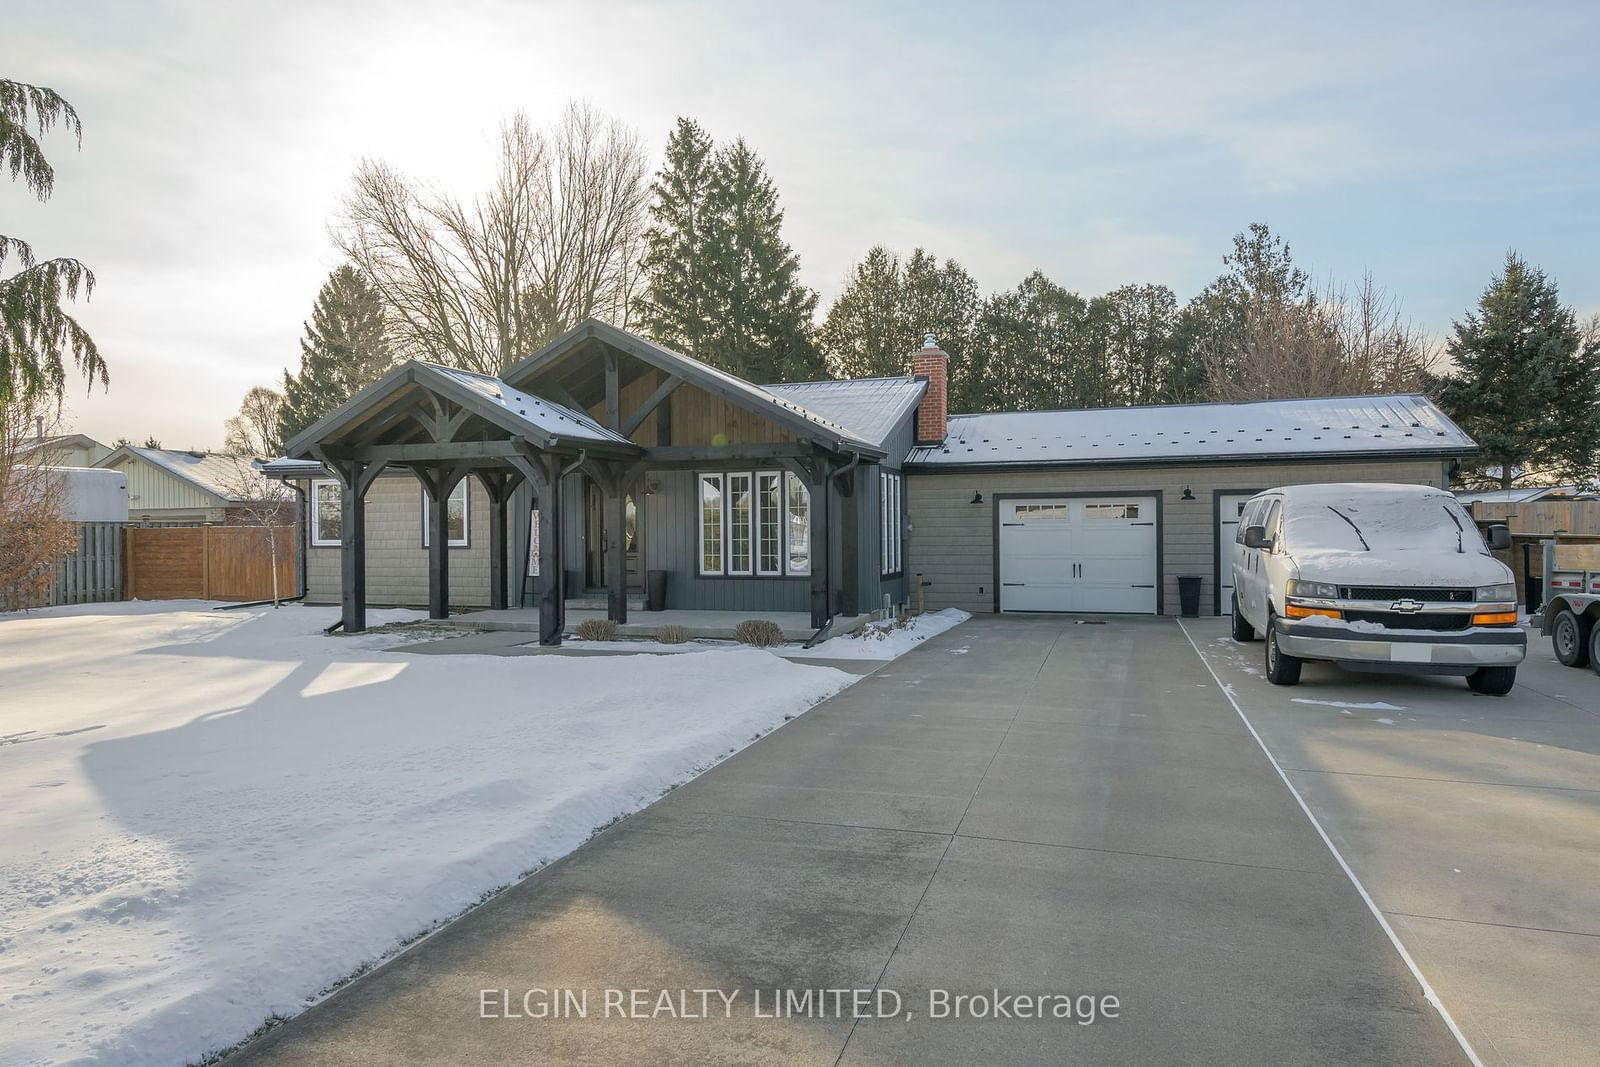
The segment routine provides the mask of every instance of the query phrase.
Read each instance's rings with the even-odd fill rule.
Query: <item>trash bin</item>
[[[648,570],[647,575],[645,611],[656,612],[665,610],[667,578],[668,572],[664,570]]]
[[[1180,610],[1183,617],[1197,617],[1199,613],[1199,605],[1202,580],[1200,576],[1185,575],[1178,577],[1180,604]]]

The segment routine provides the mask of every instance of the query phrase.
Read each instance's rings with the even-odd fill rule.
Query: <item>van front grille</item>
[[[1375,611],[1347,611],[1343,613],[1346,621],[1375,623],[1387,629],[1409,630],[1453,631],[1468,629],[1471,624],[1471,615],[1465,612],[1457,613],[1446,613],[1442,612],[1409,614]]]
[[[1369,600],[1389,600],[1410,599],[1425,603],[1473,603],[1475,590],[1429,587],[1387,587],[1365,586],[1340,586],[1340,596],[1344,599]]]

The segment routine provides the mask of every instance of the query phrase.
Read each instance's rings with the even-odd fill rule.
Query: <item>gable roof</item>
[[[906,463],[926,470],[984,466],[1066,466],[1307,458],[1322,455],[1462,457],[1477,453],[1476,444],[1431,402],[1421,395],[1396,395],[964,415],[950,417],[946,441],[913,449]]]
[[[72,433],[51,436],[26,438],[21,442],[20,451],[25,455],[44,449],[70,450],[75,449],[106,448],[103,444],[85,434]]]
[[[268,498],[272,492],[261,472],[263,462],[259,459],[212,452],[159,449],[128,445],[117,449],[93,465],[97,468],[111,468],[127,458],[141,460],[215,498],[221,503],[240,502]]]
[[[798,383],[769,384],[765,389],[847,428],[863,440],[883,447],[918,404],[926,388],[926,380],[901,376],[888,378],[835,380]]]
[[[505,371],[502,379],[519,386],[528,385],[591,342],[598,342],[679,377],[689,383],[773,420],[798,435],[842,451],[857,451],[881,457],[882,450],[847,427],[784,395],[605,323],[590,318],[549,343],[544,348]]]

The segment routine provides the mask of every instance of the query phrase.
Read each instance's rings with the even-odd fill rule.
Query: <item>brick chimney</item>
[[[928,385],[917,410],[916,421],[916,443],[921,444],[936,444],[944,442],[947,431],[948,403],[948,354],[940,348],[934,334],[928,333],[921,348],[911,352],[911,376],[927,380]]]

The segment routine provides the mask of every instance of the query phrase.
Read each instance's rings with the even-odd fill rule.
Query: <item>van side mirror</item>
[[[1244,534],[1244,546],[1252,549],[1271,549],[1272,544],[1266,535],[1265,527],[1260,525],[1254,525],[1246,528]]]
[[[1503,524],[1491,524],[1487,529],[1489,547],[1493,550],[1505,550],[1510,548],[1512,544],[1511,534],[1507,525]]]

